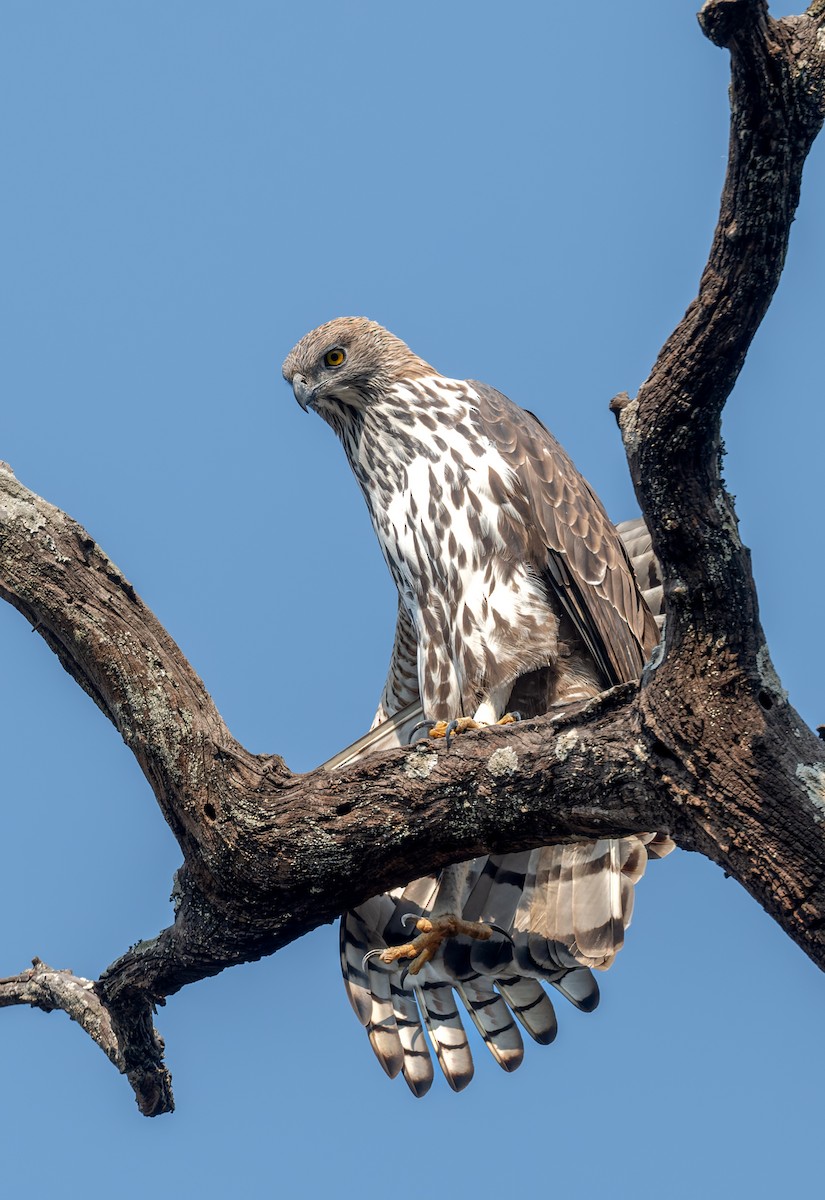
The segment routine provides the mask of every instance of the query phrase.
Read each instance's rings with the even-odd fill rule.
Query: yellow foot
[[[391,963],[408,958],[413,960],[408,967],[409,974],[416,975],[426,963],[432,959],[443,941],[449,937],[464,935],[477,940],[488,940],[493,931],[491,926],[474,922],[468,922],[454,915],[447,915],[433,920],[422,917],[416,923],[416,927],[420,932],[419,936],[409,943],[384,950],[379,957],[383,963]]]
[[[446,738],[448,745],[454,734],[486,728],[485,724],[468,717],[463,717],[450,721],[440,721],[434,724],[429,731],[428,736],[435,739]],[[494,724],[501,725],[507,725],[521,720],[519,713],[507,713]]]
[[[428,737],[436,739],[446,738],[448,742],[453,734],[483,728],[484,727],[471,718],[463,717],[449,722],[445,721],[438,721],[429,731]]]

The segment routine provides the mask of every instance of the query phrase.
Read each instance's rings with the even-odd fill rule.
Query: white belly
[[[514,557],[498,531],[499,506],[489,487],[490,470],[507,482],[512,474],[494,445],[485,438],[479,445],[480,452],[456,462],[455,456],[445,452],[435,459],[419,455],[406,463],[403,484],[380,506],[374,496],[367,495],[373,523],[385,557],[417,634],[419,685],[427,716],[470,714],[495,690],[499,692],[525,671],[555,658],[557,621],[548,608],[548,597],[542,581]],[[427,448],[434,443],[431,429],[413,426],[403,430],[408,443],[419,439]],[[451,414],[456,422],[469,418],[466,400]],[[388,459],[395,448],[387,447]]]

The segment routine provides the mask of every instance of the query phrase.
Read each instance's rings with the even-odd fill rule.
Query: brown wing
[[[549,588],[570,617],[609,686],[639,678],[644,661],[659,638],[655,622],[638,589],[625,548],[599,500],[555,438],[533,414],[523,410],[498,391],[478,381],[469,381],[479,397],[478,411],[482,432],[493,442],[519,483],[515,490],[509,481],[500,481],[502,495],[494,497],[501,505],[512,505],[518,514],[522,542],[526,531],[528,558],[542,568]]]

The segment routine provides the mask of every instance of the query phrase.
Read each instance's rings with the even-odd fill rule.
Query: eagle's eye
[[[346,359],[346,353],[343,348],[336,347],[327,351],[324,356],[324,365],[330,368],[336,368],[341,366]]]

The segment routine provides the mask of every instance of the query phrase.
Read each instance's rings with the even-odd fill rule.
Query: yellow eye
[[[344,350],[338,346],[326,352],[324,356],[324,362],[327,367],[334,368],[340,367],[344,362],[346,358],[346,354]]]

